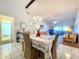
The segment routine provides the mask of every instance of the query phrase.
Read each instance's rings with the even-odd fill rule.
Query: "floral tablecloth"
[[[45,58],[49,58],[50,54],[51,55],[50,51],[53,41],[55,38],[55,36],[42,36],[38,37],[34,36],[30,36],[30,37],[32,40],[32,46],[40,50],[45,53]]]

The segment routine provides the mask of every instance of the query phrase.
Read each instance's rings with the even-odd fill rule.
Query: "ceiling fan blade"
[[[36,0],[32,0],[27,4],[26,8],[27,8]]]

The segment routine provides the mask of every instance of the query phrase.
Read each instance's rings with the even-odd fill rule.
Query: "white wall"
[[[79,34],[79,9],[77,12],[76,21],[75,19],[75,24],[74,31]]]
[[[75,31],[78,35],[79,36],[79,10],[78,8],[77,13],[74,26],[74,33]],[[78,38],[78,43],[79,41],[79,37]]]

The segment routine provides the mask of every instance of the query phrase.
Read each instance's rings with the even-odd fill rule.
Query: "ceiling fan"
[[[25,8],[27,8],[33,3],[34,3],[35,0],[31,0],[27,5]]]

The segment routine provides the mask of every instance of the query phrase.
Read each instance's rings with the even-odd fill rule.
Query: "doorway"
[[[5,16],[0,16],[0,45],[3,44],[11,43],[12,41],[12,26],[13,18]]]

